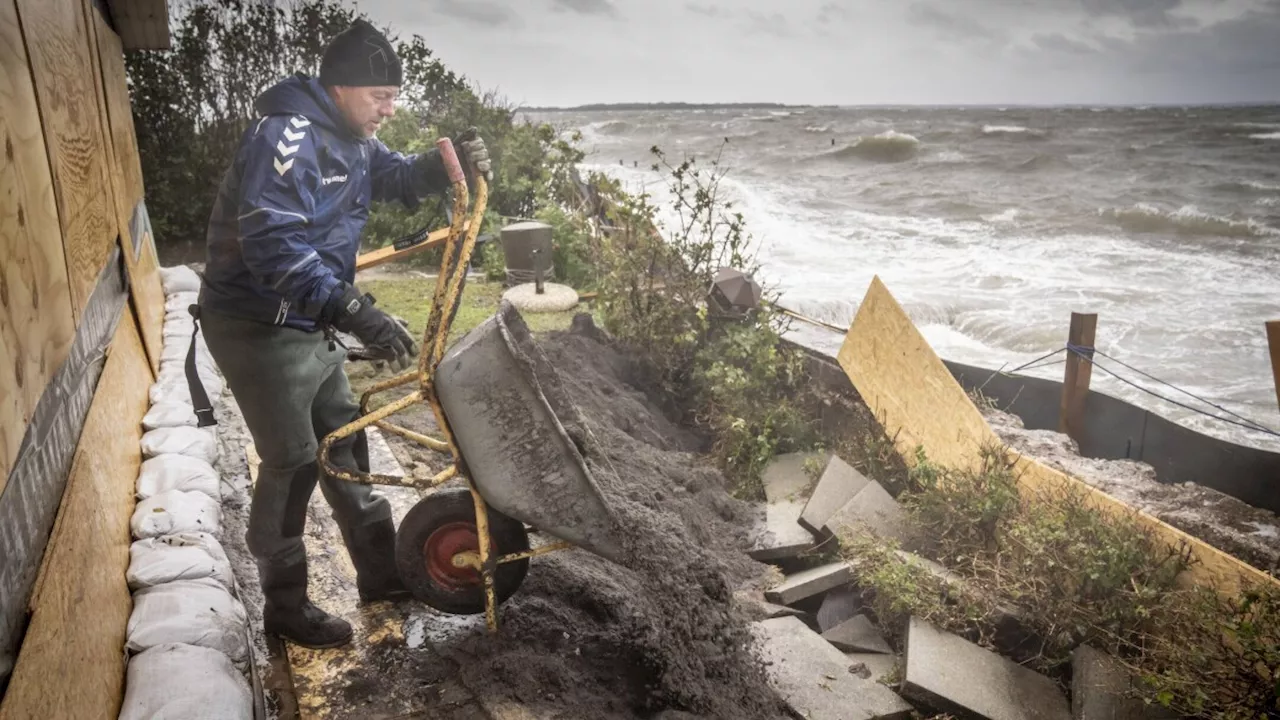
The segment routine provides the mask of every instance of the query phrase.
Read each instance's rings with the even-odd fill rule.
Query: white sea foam
[[[981,132],[988,135],[999,134],[1021,134],[1030,132],[1029,128],[1023,126],[1009,125],[984,125]]]
[[[1249,138],[1265,140],[1280,140],[1280,131],[1276,132],[1266,133],[1251,134]]]

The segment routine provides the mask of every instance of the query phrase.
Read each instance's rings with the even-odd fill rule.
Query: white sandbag
[[[181,292],[199,292],[201,283],[199,275],[188,266],[160,267],[159,269],[163,289],[166,296]]]
[[[160,375],[149,391],[149,399],[152,404],[166,401],[191,403],[191,392],[184,371],[168,370]],[[208,367],[197,363],[197,372],[206,393],[212,404],[217,404],[226,383],[219,374]]]
[[[215,650],[188,644],[164,643],[153,647],[131,658],[128,664],[125,695],[118,720],[251,720],[253,716],[252,687],[225,655]]]
[[[246,634],[247,617],[243,605],[222,585],[211,579],[176,581],[138,590],[133,596],[133,609],[127,624],[126,651],[141,652],[153,647],[169,643],[184,643],[219,651],[235,663],[244,664],[248,657]]]
[[[144,458],[152,458],[161,454],[173,453],[192,456],[213,465],[217,458],[217,449],[216,438],[211,428],[183,427],[161,427],[144,433],[141,440],[141,448]]]
[[[207,533],[181,533],[137,540],[130,546],[130,562],[126,575],[127,582],[131,591],[181,580],[213,579],[229,590],[234,586],[231,567],[227,555],[215,537]]]
[[[180,312],[189,317],[188,309],[191,304],[197,304],[199,293],[194,291],[183,291],[167,295],[164,306],[166,313]]]
[[[219,503],[204,493],[175,490],[170,490],[139,501],[131,518],[131,531],[135,539],[143,539],[165,535],[193,532],[207,532],[217,537],[221,532]]]
[[[180,348],[176,348],[171,352],[167,346],[162,352],[159,370],[161,375],[168,377],[174,373],[185,373],[185,366],[189,346],[184,345]],[[206,347],[198,345],[195,357],[197,369],[203,379],[207,375],[221,375],[213,356]]]
[[[181,340],[185,343],[189,343],[191,336],[194,331],[194,324],[188,316],[185,320],[181,318],[171,319],[167,318],[163,323],[162,330],[162,338],[166,341],[173,339],[177,339]]]
[[[166,400],[153,405],[144,416],[142,423],[145,431],[166,427],[196,426],[197,419],[192,405],[188,402]]]
[[[219,475],[210,463],[200,459],[175,453],[159,454],[144,461],[137,481],[136,496],[139,500],[144,500],[153,496],[170,491],[197,492],[202,493],[216,500],[220,499],[221,495]]]

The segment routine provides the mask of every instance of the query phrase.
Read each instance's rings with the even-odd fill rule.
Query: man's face
[[[331,87],[331,94],[337,107],[354,133],[366,139],[374,137],[384,120],[393,116],[395,111],[394,104],[400,89],[394,86],[353,87],[349,86]]]

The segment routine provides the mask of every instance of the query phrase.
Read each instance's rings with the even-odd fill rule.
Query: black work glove
[[[345,284],[332,295],[324,310],[323,320],[338,330],[356,336],[364,346],[363,356],[369,359],[384,360],[392,364],[397,372],[404,370],[412,363],[417,350],[412,337],[405,327],[375,306],[375,300],[372,295],[362,294],[356,287]]]

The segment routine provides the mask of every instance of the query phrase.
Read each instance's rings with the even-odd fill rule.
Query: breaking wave
[[[1280,140],[1280,131],[1276,132],[1251,134],[1250,138],[1254,139],[1269,140]]]
[[[804,128],[805,132],[814,133],[827,133],[831,131],[831,127],[828,123],[823,125],[809,125]]]
[[[619,120],[610,120],[601,122],[593,123],[588,126],[591,130],[603,135],[623,135],[627,134],[633,130],[633,125],[627,121]]]
[[[1128,232],[1149,233],[1172,232],[1180,235],[1249,238],[1280,236],[1280,231],[1250,218],[1239,220],[1207,214],[1192,206],[1185,206],[1175,211],[1166,211],[1144,203],[1128,208],[1107,208],[1099,211],[1100,216],[1115,223]]]
[[[863,136],[851,145],[824,154],[825,157],[843,160],[851,158],[884,162],[900,162],[914,158],[920,146],[920,141],[912,135],[890,130],[873,136]]]

